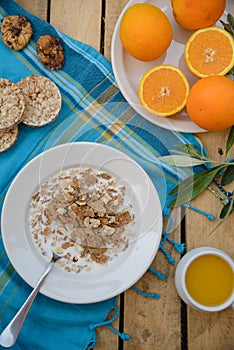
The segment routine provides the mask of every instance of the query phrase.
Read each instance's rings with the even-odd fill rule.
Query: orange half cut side
[[[231,70],[234,64],[234,41],[231,35],[225,30],[219,27],[214,26],[203,29],[201,29],[193,33],[186,43],[185,48],[184,54],[185,60],[190,71],[195,75],[200,78],[206,77],[212,75],[224,75],[230,70]]]
[[[147,110],[151,113],[161,116],[165,117],[173,115],[177,113],[182,110],[185,106],[187,99],[189,91],[189,84],[187,79],[182,71],[178,68],[174,66],[170,65],[161,65],[153,68],[147,71],[142,77],[139,84],[138,91],[138,96],[140,101],[143,106]]]

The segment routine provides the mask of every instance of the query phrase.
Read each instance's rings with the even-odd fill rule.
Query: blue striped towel
[[[169,150],[179,143],[193,143],[200,149],[200,145],[192,134],[182,134],[162,129],[145,120],[132,109],[124,99],[116,84],[112,71],[111,64],[99,53],[91,47],[65,36],[50,25],[25,11],[11,0],[0,0],[0,18],[9,15],[19,14],[24,15],[31,21],[34,31],[32,39],[25,49],[19,52],[10,50],[0,39],[0,77],[9,79],[17,83],[21,78],[31,75],[43,75],[53,80],[59,88],[63,99],[62,110],[57,120],[50,125],[37,129],[33,129],[23,125],[19,125],[19,137],[14,147],[4,153],[0,154],[0,209],[2,206],[3,200],[9,186],[19,170],[33,158],[44,150],[59,144],[77,141],[86,141],[106,144],[125,152],[143,167],[149,175],[158,191],[164,215],[170,214],[167,206],[169,199],[167,195],[178,180],[188,175],[191,170],[182,170],[175,172],[170,168],[158,161],[158,156],[169,155]],[[116,297],[99,303],[87,305],[78,305],[68,304],[56,301],[39,294],[34,303],[26,320],[16,344],[12,349],[31,350],[52,350],[56,349],[69,350],[85,349],[90,345],[95,345],[95,325],[102,324],[111,309],[115,307]],[[30,293],[31,289],[19,276],[14,270],[7,257],[0,238],[0,331],[5,327]],[[37,58],[36,49],[36,42],[38,37],[46,34],[56,35],[61,40],[65,54],[65,65],[60,71],[53,71],[42,65]]]

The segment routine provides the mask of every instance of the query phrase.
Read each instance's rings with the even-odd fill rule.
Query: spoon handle
[[[38,293],[41,286],[43,282],[54,265],[54,261],[51,261],[47,266],[47,267],[45,271],[38,281],[36,285],[22,306],[14,317],[11,321],[3,331],[0,336],[0,345],[4,347],[9,347],[13,346],[17,338],[26,317],[35,298]]]

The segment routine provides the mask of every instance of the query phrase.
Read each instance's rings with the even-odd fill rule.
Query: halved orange
[[[160,65],[152,68],[145,73],[142,77],[139,84],[138,91],[138,96],[141,103],[148,111],[154,114],[165,117],[173,115],[182,110],[185,106],[190,87],[187,79],[183,72],[178,68],[174,66],[170,65]]]
[[[184,55],[187,65],[190,71],[195,75],[200,78],[206,77],[212,75],[224,75],[233,67],[234,63],[234,41],[231,35],[225,30],[219,27],[215,26],[210,27],[198,30],[191,35],[187,42],[185,46]]]

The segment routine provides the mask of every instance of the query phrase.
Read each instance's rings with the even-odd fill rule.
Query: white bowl
[[[32,196],[43,182],[61,170],[72,167],[88,167],[109,172],[125,186],[135,215],[134,229],[138,237],[131,241],[128,248],[107,264],[97,264],[90,270],[80,274],[68,273],[56,265],[46,280],[40,290],[45,295],[60,301],[75,303],[90,303],[102,301],[117,295],[130,287],[145,273],[152,262],[158,250],[162,232],[162,210],[158,194],[151,180],[144,170],[133,160],[127,155],[112,147],[96,143],[82,142],[75,142],[54,147],[42,153],[29,162],[18,174],[12,183],[6,195],[3,207],[1,225],[4,247],[13,266],[19,274],[29,285],[34,286],[44,270],[48,262],[46,258],[42,256],[33,242],[29,224],[29,209]]]

